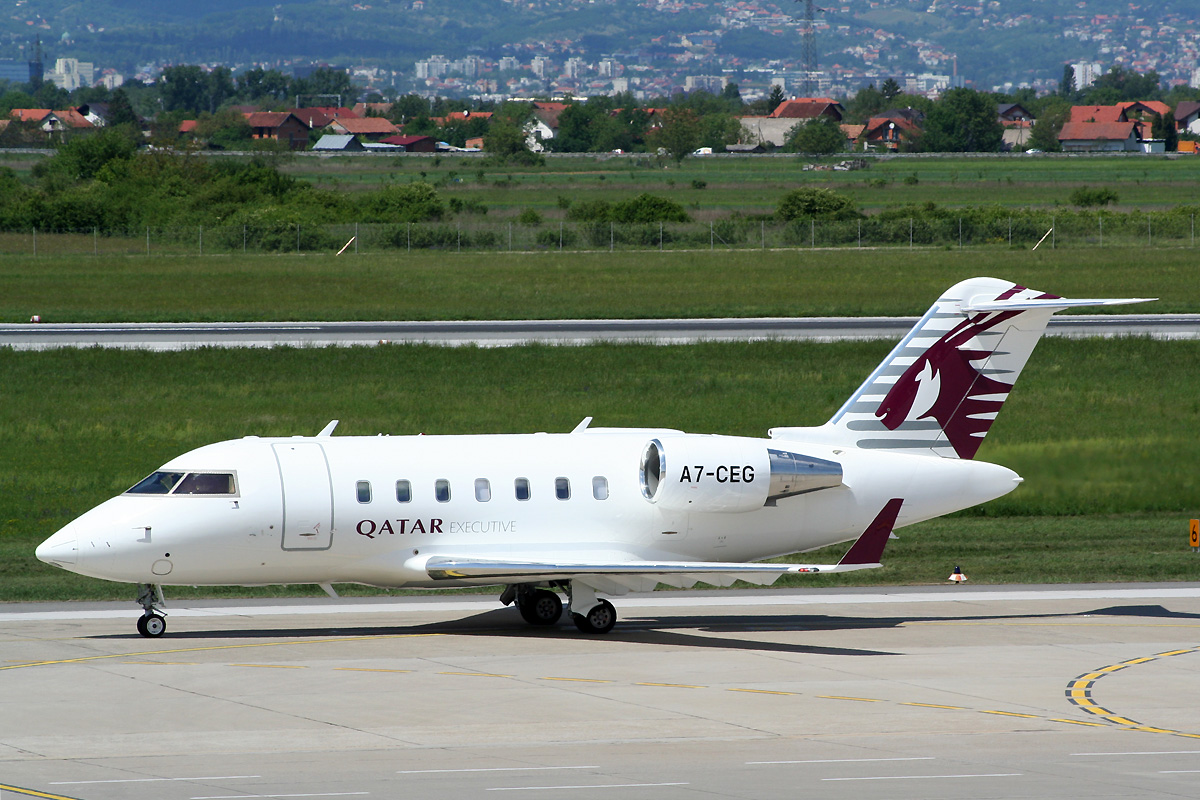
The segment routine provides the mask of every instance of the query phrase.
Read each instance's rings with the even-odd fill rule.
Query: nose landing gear
[[[148,638],[156,638],[162,636],[166,630],[165,614],[159,612],[159,606],[166,604],[162,593],[161,586],[154,584],[139,584],[137,602],[143,607],[143,615],[139,619],[136,626],[139,634]]]

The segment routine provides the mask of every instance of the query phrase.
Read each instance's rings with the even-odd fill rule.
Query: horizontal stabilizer
[[[890,537],[903,502],[902,498],[894,498],[888,502],[851,548],[839,562],[838,567],[846,567],[867,565],[878,566],[885,547]]]
[[[996,300],[990,295],[979,295],[964,304],[963,310],[969,312],[1050,309],[1055,310],[1069,308],[1095,306],[1110,306],[1134,304],[1154,301],[1158,298],[1083,298],[1079,299],[1055,298]]]

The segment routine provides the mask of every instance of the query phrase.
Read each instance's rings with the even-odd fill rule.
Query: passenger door
[[[283,525],[282,548],[286,550],[322,550],[331,548],[333,508],[330,473],[322,446],[316,442],[274,443],[273,448],[280,472],[283,498]]]

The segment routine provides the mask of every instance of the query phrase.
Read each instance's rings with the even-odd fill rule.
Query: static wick
[[[336,255],[340,256],[352,243],[354,243],[357,237],[353,236],[338,252]]]
[[[1046,238],[1053,232],[1054,228],[1053,227],[1047,231],[1039,241],[1031,250],[1036,250],[1041,243],[1043,243]]]

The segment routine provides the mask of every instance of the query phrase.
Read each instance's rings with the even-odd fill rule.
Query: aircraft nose
[[[78,544],[76,534],[72,526],[68,525],[51,536],[36,548],[35,555],[40,561],[57,566],[76,565],[78,558]]]

